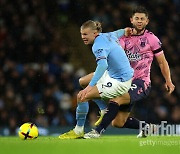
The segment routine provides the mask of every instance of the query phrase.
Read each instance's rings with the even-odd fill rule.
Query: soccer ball
[[[20,139],[24,140],[35,139],[38,137],[38,129],[35,124],[31,123],[25,123],[22,125],[21,126],[19,129],[19,132],[18,132]]]

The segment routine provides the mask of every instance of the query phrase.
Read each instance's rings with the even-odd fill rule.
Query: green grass
[[[161,136],[157,137],[150,137],[141,139],[137,139],[136,136],[125,136],[119,135],[117,136],[104,136],[98,139],[83,139],[65,140],[61,140],[56,137],[52,136],[46,137],[39,137],[34,140],[21,140],[17,137],[0,137],[0,153],[3,154],[14,154],[12,153],[19,154],[52,154],[56,153],[61,154],[125,154],[123,153],[130,154],[156,154],[154,153],[163,154],[180,154],[180,137]]]

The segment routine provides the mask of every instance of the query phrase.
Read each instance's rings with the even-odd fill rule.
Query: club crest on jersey
[[[141,43],[140,44],[141,47],[145,47],[147,38],[146,37],[144,38],[140,38]]]
[[[103,49],[99,49],[94,52],[98,55],[100,55],[102,53]]]

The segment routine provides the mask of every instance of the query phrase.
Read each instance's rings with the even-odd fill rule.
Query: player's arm
[[[161,70],[163,76],[166,82],[165,85],[165,87],[169,94],[170,94],[174,91],[175,87],[172,82],[171,77],[171,75],[168,63],[164,55],[164,53],[159,54],[161,55],[156,56],[157,61]]]
[[[98,81],[102,76],[107,69],[108,67],[107,59],[107,55],[109,50],[108,51],[108,47],[106,47],[106,44],[105,44],[103,39],[99,38],[98,40],[99,41],[95,43],[97,44],[94,44],[92,48],[93,54],[94,54],[96,58],[97,66],[93,76],[88,86],[83,90],[79,92],[79,97],[81,100],[82,101],[86,95],[86,94],[92,90],[93,86],[95,86]]]
[[[132,33],[132,28],[128,27],[125,27],[127,28],[117,30],[113,32],[110,33],[113,33],[117,38],[121,38],[123,36],[128,36],[132,35],[133,31]]]
[[[117,30],[113,32],[110,33],[114,33],[114,35],[118,38],[119,38],[125,35],[125,29],[121,29]]]
[[[149,37],[149,43],[151,44],[151,48],[157,60],[163,76],[165,80],[165,87],[169,94],[171,94],[174,90],[175,86],[173,84],[171,79],[171,75],[168,63],[164,55],[163,51],[161,47],[162,44],[158,38],[153,33],[149,33],[148,39]]]
[[[108,67],[107,58],[107,56],[109,52],[109,48],[104,41],[104,39],[100,38],[99,37],[96,43],[96,44],[93,45],[92,49],[94,56],[95,54],[97,64],[96,71],[95,69],[94,75],[91,80],[89,84],[90,87],[95,86],[98,81],[102,76]]]
[[[102,58],[104,59],[101,59],[97,61],[97,65],[96,69],[94,73],[94,75],[91,80],[89,84],[91,86],[97,85],[96,84],[98,81],[102,76],[107,69],[108,66],[106,58]]]
[[[94,75],[91,80],[88,86],[83,90],[79,92],[78,96],[81,100],[82,101],[88,92],[92,90],[93,86],[95,86],[98,81],[102,76],[106,70],[108,66],[107,61],[106,59],[99,59],[97,63],[97,65],[96,69],[94,73]]]

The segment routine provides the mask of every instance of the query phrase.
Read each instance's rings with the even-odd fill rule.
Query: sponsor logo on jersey
[[[130,51],[126,50],[126,54],[130,62],[131,61],[137,61],[141,60],[141,55],[137,52],[133,53]]]

